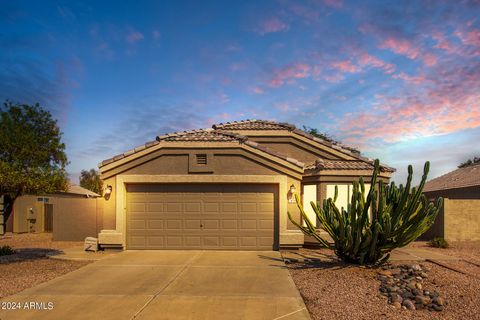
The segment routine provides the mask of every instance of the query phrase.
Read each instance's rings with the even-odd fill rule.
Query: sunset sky
[[[2,1],[0,8],[0,99],[24,103],[39,102],[54,113],[63,132],[70,164],[68,169],[74,183],[81,169],[95,168],[100,161],[154,139],[156,135],[181,130],[210,127],[214,123],[246,119],[268,119],[313,127],[359,149],[367,156],[377,158],[398,169],[394,180],[404,181],[407,164],[413,164],[419,175],[425,160],[432,162],[431,178],[455,169],[459,163],[480,153],[480,1],[341,1],[337,0],[299,1],[75,1]]]

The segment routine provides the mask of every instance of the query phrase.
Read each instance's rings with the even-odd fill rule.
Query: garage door
[[[201,184],[153,184],[137,185],[127,185],[127,249],[212,249],[235,250],[271,250],[277,248],[277,237],[275,232],[277,205],[277,188],[273,185],[253,185],[243,184],[239,185]]]

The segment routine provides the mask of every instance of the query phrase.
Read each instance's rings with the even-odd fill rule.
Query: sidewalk
[[[68,248],[62,250],[62,253],[58,254],[52,254],[47,256],[52,259],[66,260],[89,261],[97,261],[121,252],[122,251],[99,251],[95,252],[91,251],[84,251],[83,246],[78,246],[74,247]]]

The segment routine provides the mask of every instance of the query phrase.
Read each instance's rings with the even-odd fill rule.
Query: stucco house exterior
[[[98,234],[100,246],[117,246],[127,249],[214,249],[237,250],[275,250],[281,247],[301,246],[304,242],[304,235],[288,220],[287,210],[300,219],[300,215],[293,196],[295,192],[302,195],[303,202],[320,201],[333,195],[335,185],[339,186],[339,204],[346,203],[351,191],[351,182],[362,176],[368,181],[372,175],[373,162],[350,149],[313,136],[290,124],[259,120],[247,120],[213,125],[212,128],[181,132],[159,136],[155,140],[102,162],[99,166],[104,185],[110,194],[103,207],[103,230]],[[395,170],[382,165],[379,178],[387,182]]]
[[[424,193],[428,200],[433,200],[439,197],[444,197],[444,204],[432,228],[421,237],[427,240],[436,237],[442,237],[451,241],[476,240],[480,240],[480,163],[476,163],[465,167],[457,169],[427,182],[424,188]]]

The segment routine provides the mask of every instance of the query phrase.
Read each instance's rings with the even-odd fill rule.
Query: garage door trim
[[[279,175],[243,175],[239,176],[235,175],[116,175],[116,191],[114,189],[116,205],[116,230],[122,231],[123,247],[126,248],[126,228],[127,218],[126,211],[127,201],[126,192],[126,185],[130,183],[152,184],[187,183],[239,184],[278,184],[278,226],[279,242],[282,243],[281,236],[282,232],[287,232],[287,197],[286,196],[288,191],[287,184],[287,176]],[[288,234],[296,233],[300,233],[300,231],[288,230]]]

